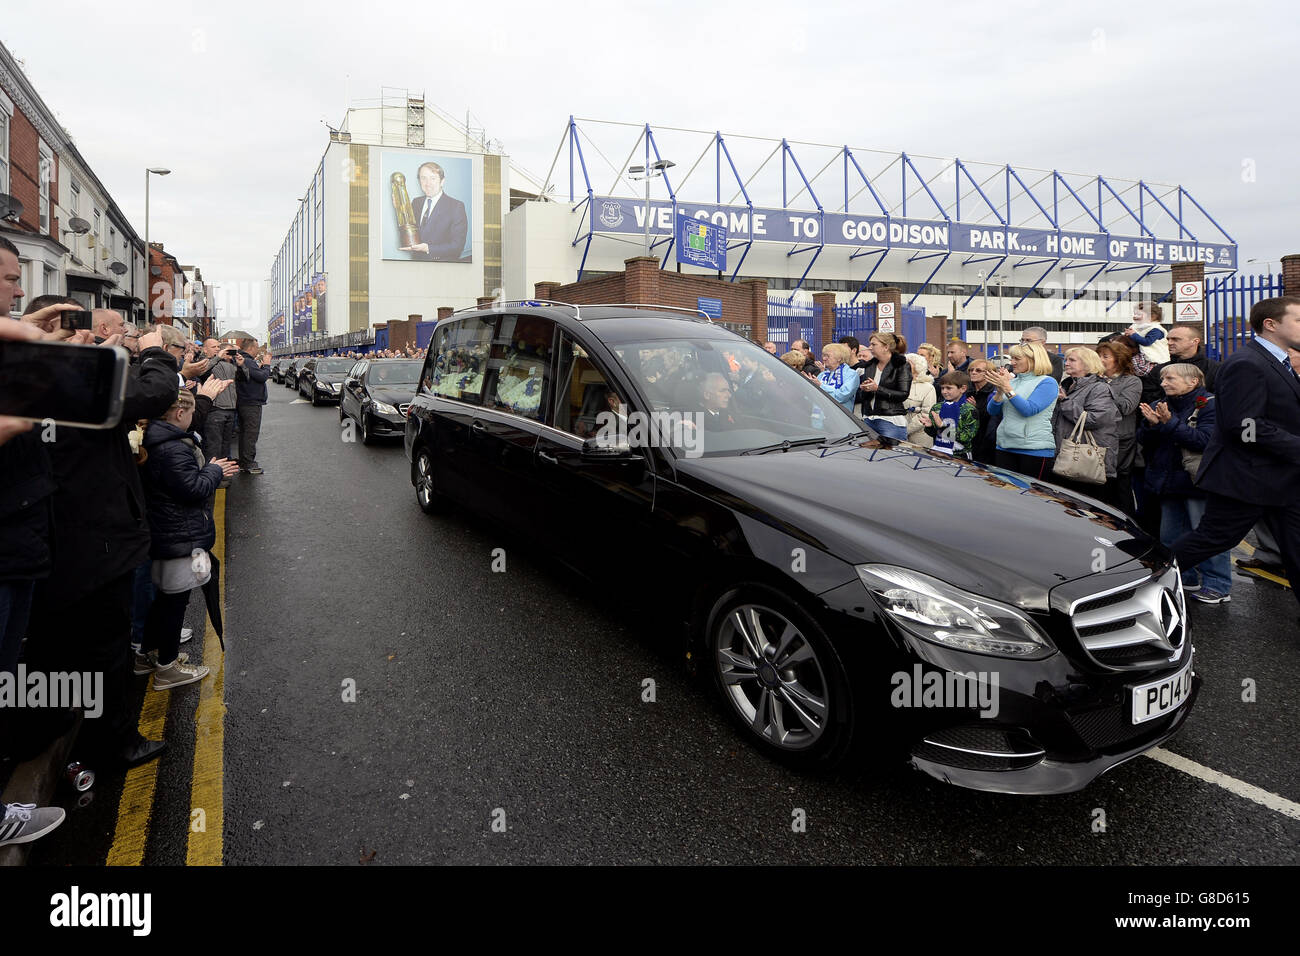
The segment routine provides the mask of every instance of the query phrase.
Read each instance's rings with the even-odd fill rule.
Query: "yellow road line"
[[[224,719],[224,652],[209,620],[205,633],[203,662],[211,671],[201,684],[200,700],[195,713],[195,748],[191,792],[191,806],[186,863],[193,866],[221,866],[223,861],[223,831]],[[226,608],[225,595],[226,578],[229,572],[225,557],[225,490],[217,490],[214,511],[216,535],[213,552],[221,564],[219,591],[223,622]]]
[[[156,759],[128,771],[120,800],[115,835],[106,860],[108,866],[139,866],[142,862],[148,836],[158,770],[160,761]],[[138,725],[139,732],[147,739],[160,739],[164,731],[170,695],[164,692],[153,692],[151,675]]]

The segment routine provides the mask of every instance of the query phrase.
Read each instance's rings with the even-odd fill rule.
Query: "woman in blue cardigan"
[[[1010,349],[1012,369],[989,369],[986,380],[997,389],[986,405],[990,418],[1000,418],[997,428],[996,466],[1042,480],[1050,480],[1057,448],[1053,425],[1053,413],[1059,394],[1059,386],[1053,377],[1050,359],[1042,345],[1036,342],[1016,345]]]

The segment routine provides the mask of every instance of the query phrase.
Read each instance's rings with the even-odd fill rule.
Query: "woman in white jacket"
[[[913,373],[912,382],[907,399],[904,405],[906,414],[908,437],[909,441],[926,448],[932,447],[934,439],[923,431],[930,411],[937,402],[936,393],[926,356],[916,353],[909,353],[906,357],[912,367]]]

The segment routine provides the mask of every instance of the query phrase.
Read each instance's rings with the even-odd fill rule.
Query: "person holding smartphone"
[[[227,388],[213,400],[213,405],[207,416],[202,437],[205,453],[210,457],[223,458],[229,455],[235,431],[237,400],[236,388]],[[212,337],[203,342],[203,354],[207,362],[207,367],[198,378],[201,383],[212,378],[237,381],[239,367],[236,361],[237,349],[233,346],[228,346]],[[228,485],[228,478],[222,486]]]

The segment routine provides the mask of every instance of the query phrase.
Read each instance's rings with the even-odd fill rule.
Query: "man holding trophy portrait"
[[[405,177],[400,173],[394,173],[391,178],[392,199],[399,229],[399,250],[412,253],[413,258],[429,261],[461,261],[469,227],[464,203],[444,193],[445,172],[439,164],[431,161],[420,164],[417,174],[423,195],[408,203]]]

